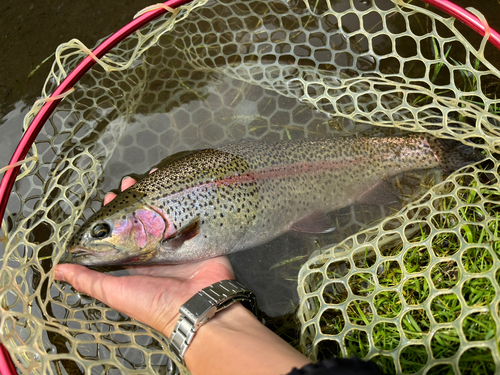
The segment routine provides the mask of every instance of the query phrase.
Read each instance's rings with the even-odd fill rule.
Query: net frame
[[[30,148],[42,127],[65,95],[78,80],[110,50],[129,35],[158,17],[167,12],[166,7],[152,10],[142,15],[131,22],[107,39],[91,53],[71,72],[46,101],[37,114],[24,134],[10,162],[11,166],[24,160]],[[442,10],[458,19],[482,35],[500,50],[500,35],[477,17],[471,13],[446,0],[421,0]],[[10,193],[20,169],[20,164],[8,170],[3,177],[0,186],[0,217],[3,217]],[[191,1],[192,0],[170,0],[163,4],[174,9]],[[0,357],[0,366],[4,365]]]
[[[441,10],[462,22],[481,35],[484,36],[488,33],[488,41],[492,43],[497,49],[500,49],[500,34],[496,30],[492,29],[474,14],[448,0],[421,0]]]
[[[19,143],[10,161],[9,166],[24,160],[39,132],[64,96],[83,75],[88,71],[108,52],[128,36],[155,19],[166,13],[168,9],[160,7],[143,14],[112,35],[92,51],[92,55],[87,56],[66,78],[48,98],[34,118]],[[500,51],[500,33],[486,25],[475,15],[448,0],[421,0],[456,18],[483,36],[488,35],[488,40]],[[21,166],[15,166],[5,172],[0,183],[0,218],[4,216],[10,193]],[[167,0],[164,5],[173,9],[188,3],[193,0]],[[2,222],[0,220],[0,229]]]
[[[64,97],[86,72],[90,70],[93,66],[113,48],[128,36],[167,12],[167,7],[174,9],[191,2],[193,0],[170,0],[163,3],[166,7],[161,7],[147,12],[136,18],[108,38],[89,54],[61,83],[53,93],[49,96],[32,121],[29,127],[23,135],[9,163],[11,165],[24,160],[29,150],[36,138],[42,127]],[[5,173],[0,184],[0,217],[4,216],[10,193],[21,166],[16,166]]]
[[[72,88],[80,79],[87,72],[103,57],[112,49],[127,37],[141,28],[169,11],[169,9],[175,9],[192,1],[193,0],[169,0],[151,10],[145,9],[143,14],[138,14],[135,19],[130,22],[105,40],[97,47],[74,68],[48,98],[42,99],[44,103],[39,110],[24,133],[7,167],[12,167],[6,170],[0,182],[0,218],[4,218],[5,212],[11,192],[21,167],[22,162],[26,157],[36,138],[48,119],[57,107],[66,94],[71,92]],[[10,375],[16,373],[15,367],[11,358],[7,350],[0,341],[0,374]],[[0,219],[0,230],[4,221]],[[33,106],[36,107],[37,103]]]

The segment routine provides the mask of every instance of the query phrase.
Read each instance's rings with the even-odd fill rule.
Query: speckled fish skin
[[[449,146],[445,141],[423,135],[388,138],[334,138],[295,140],[270,143],[246,141],[229,144],[218,148],[203,150],[184,157],[153,173],[118,195],[115,199],[90,218],[71,239],[68,245],[69,255],[67,261],[85,265],[175,264],[196,261],[246,249],[266,242],[292,229],[295,224],[319,212],[327,213],[355,202],[368,190],[380,183],[382,179],[409,170],[438,167],[454,170],[479,159],[477,153],[463,144]],[[94,238],[102,226],[111,230],[102,234],[103,238]]]

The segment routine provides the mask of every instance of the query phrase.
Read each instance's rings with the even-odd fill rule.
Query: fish
[[[441,168],[452,171],[480,160],[482,155],[475,149],[458,142],[421,134],[398,137],[339,137],[268,142],[260,141],[241,141],[194,152],[177,159],[140,180],[94,214],[73,234],[68,242],[65,262],[91,266],[121,265],[170,264],[194,262],[251,248],[269,241],[289,231],[309,233],[327,233],[335,229],[327,214],[356,202],[378,204],[393,199],[380,187],[388,177],[407,171],[431,168]]]

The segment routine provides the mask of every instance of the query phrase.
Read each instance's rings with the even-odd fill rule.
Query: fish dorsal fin
[[[399,201],[397,197],[391,192],[389,185],[386,181],[381,180],[381,181],[374,185],[370,188],[364,192],[358,197],[357,202],[362,204],[377,205],[383,204],[384,205],[394,203]]]
[[[169,248],[175,249],[181,246],[184,242],[193,238],[197,236],[200,232],[200,219],[197,217],[184,226],[179,229],[175,234],[170,237],[163,240],[163,243],[168,243]]]
[[[323,212],[319,211],[315,211],[310,215],[300,220],[292,225],[291,230],[299,232],[319,234],[332,232],[335,228],[332,222]]]

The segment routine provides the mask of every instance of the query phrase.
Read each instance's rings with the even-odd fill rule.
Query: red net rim
[[[29,127],[20,141],[11,159],[9,164],[15,163],[24,159],[44,124],[56,108],[61,99],[56,99],[51,101],[47,101],[40,110],[32,121]],[[142,15],[132,21],[101,43],[93,52],[96,57],[100,59],[108,52],[128,36],[155,19],[167,12],[166,8],[158,8]],[[87,56],[64,80],[50,96],[52,98],[64,93],[71,89],[86,72],[89,71],[96,62],[91,56]],[[0,228],[10,194],[20,168],[19,166],[6,171],[0,183]],[[7,350],[1,342],[0,345],[0,374],[5,375],[16,375],[17,372]],[[170,0],[163,3],[167,6],[174,9],[192,1],[193,0]]]
[[[456,18],[483,36],[488,29],[490,33],[489,40],[496,48],[500,50],[500,34],[494,30],[484,25],[480,19],[468,11],[447,0],[421,0],[440,9]],[[24,134],[17,147],[11,159],[9,164],[13,164],[24,159],[44,124],[53,112],[61,100],[60,98],[46,102],[32,121],[28,129]],[[160,8],[156,10],[148,12],[135,19],[107,39],[92,52],[97,58],[101,58],[120,42],[132,33],[168,11],[164,8]],[[55,97],[68,91],[96,62],[91,56],[87,56],[66,78],[51,95],[50,98]],[[3,218],[9,197],[20,168],[19,166],[6,171],[0,183],[0,218]],[[193,0],[170,0],[163,3],[172,8],[176,8],[192,1]],[[3,223],[0,219],[0,228]]]
[[[448,0],[422,0],[454,17],[484,37],[488,31],[490,35],[488,41],[500,50],[500,34],[486,25],[474,14]],[[24,159],[44,124],[56,108],[61,99],[54,99],[46,102],[34,118],[19,143],[11,159],[9,164],[13,164]],[[101,43],[92,53],[100,59],[108,52],[128,36],[168,11],[164,8],[158,8],[142,15],[132,21]],[[64,80],[50,96],[52,98],[64,93],[71,89],[85,73],[91,69],[96,62],[91,56],[87,56]],[[3,218],[8,200],[20,168],[19,166],[6,171],[0,183],[0,218]],[[15,367],[4,346],[0,342],[0,374],[11,375],[16,375]],[[193,0],[170,0],[163,3],[167,6],[174,9],[188,3]],[[0,229],[2,224],[0,219]]]

